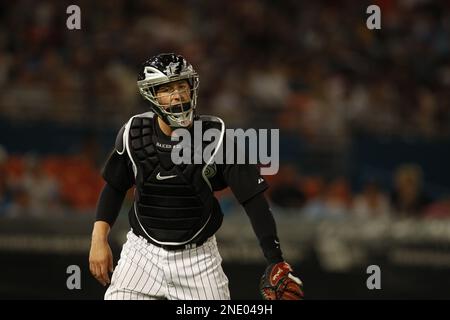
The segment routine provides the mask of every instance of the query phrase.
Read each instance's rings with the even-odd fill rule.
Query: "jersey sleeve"
[[[105,181],[110,185],[116,189],[121,191],[125,191],[131,188],[134,184],[134,176],[132,168],[132,165],[124,146],[123,139],[124,130],[125,126],[123,126],[119,132],[117,136],[115,146],[105,163],[105,164],[102,170],[102,176]]]
[[[244,203],[258,194],[264,192],[269,187],[266,181],[260,174],[259,169],[256,164],[249,163],[248,156],[244,164],[240,164],[236,162],[237,147],[233,138],[226,136],[224,140],[225,140],[223,147],[224,163],[222,166],[222,174],[226,183],[231,189],[237,200],[242,204]],[[234,157],[233,161],[229,161],[229,154],[231,145],[234,149]],[[244,152],[241,149],[240,152]]]
[[[242,204],[244,203],[258,194],[264,192],[268,187],[268,185],[264,178],[260,175],[259,171],[256,165],[252,164],[225,164],[223,167],[223,176],[227,184],[231,189],[237,200]]]

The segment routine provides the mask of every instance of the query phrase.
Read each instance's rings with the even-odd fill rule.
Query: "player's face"
[[[156,95],[158,102],[166,108],[170,106],[178,105],[182,103],[190,102],[190,88],[189,84],[187,80],[180,80],[178,81],[169,83],[161,85],[157,90]]]

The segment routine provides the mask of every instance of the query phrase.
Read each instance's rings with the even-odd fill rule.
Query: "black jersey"
[[[153,113],[149,112],[132,118],[120,131],[117,137],[115,150],[111,154],[102,172],[103,177],[107,183],[119,190],[127,190],[132,187],[136,187],[134,203],[129,213],[130,224],[135,232],[154,242],[165,244],[181,244],[201,241],[214,234],[222,223],[223,215],[213,192],[229,187],[239,202],[243,203],[267,189],[267,185],[255,164],[243,164],[211,163],[206,169],[214,168],[205,175],[205,165],[173,165],[170,155],[179,142],[172,140],[162,132]],[[204,129],[216,127],[224,132],[223,122],[217,118],[199,117]],[[225,146],[229,146],[230,138],[225,135],[222,144],[224,159],[227,153]]]

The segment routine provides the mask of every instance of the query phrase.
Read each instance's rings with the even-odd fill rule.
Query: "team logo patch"
[[[216,165],[214,164],[210,164],[205,168],[204,173],[207,178],[211,178],[215,176],[217,171]]]
[[[164,71],[167,76],[170,77],[174,76],[176,75],[176,71],[179,66],[179,62],[171,62],[166,68]]]

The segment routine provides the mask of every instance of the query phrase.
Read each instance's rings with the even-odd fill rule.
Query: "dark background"
[[[277,175],[265,177],[271,186],[266,195],[271,203],[285,254],[305,283],[307,297],[313,299],[381,298],[448,299],[449,260],[450,170],[450,12],[447,1],[314,1],[173,1],[39,1],[19,0],[0,3],[0,297],[6,299],[101,299],[104,291],[89,274],[87,264],[90,237],[98,195],[103,185],[100,170],[113,145],[117,131],[133,115],[150,109],[137,92],[136,79],[140,63],[159,52],[176,52],[185,56],[200,73],[198,113],[218,115],[230,127],[280,129],[280,170]],[[259,298],[256,288],[265,265],[252,232],[232,233],[236,228],[250,223],[230,192],[226,190],[216,194],[225,213],[225,225],[218,238],[233,299]],[[80,265],[83,278],[81,291],[67,291],[65,270],[69,264]],[[366,267],[373,263],[382,269],[382,290],[366,289]],[[366,9],[371,3],[381,7],[381,30],[368,30]],[[81,8],[81,30],[68,30],[66,7],[73,3]],[[125,211],[132,199],[130,192],[114,231],[121,235],[128,230]],[[117,235],[112,244],[117,258],[124,238]],[[70,235],[79,235],[77,239],[52,245]]]

